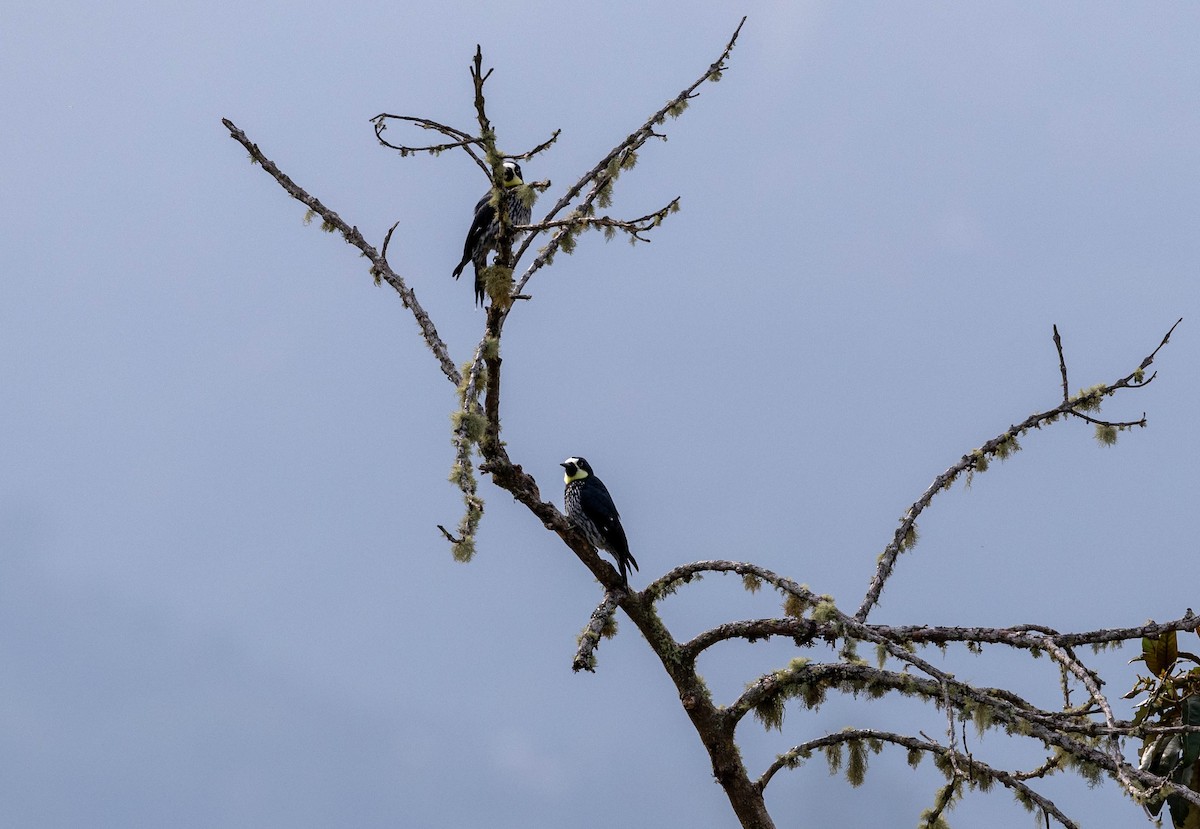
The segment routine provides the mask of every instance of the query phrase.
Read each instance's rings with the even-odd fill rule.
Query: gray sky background
[[[742,13],[750,15],[730,67],[620,181],[613,214],[641,215],[680,195],[683,209],[638,248],[592,236],[537,277],[505,332],[505,434],[511,453],[558,501],[561,458],[584,454],[616,495],[645,583],[677,563],[714,556],[755,560],[856,607],[899,516],[938,472],[1015,421],[1057,402],[1060,384],[1050,325],[1064,334],[1073,390],[1124,375],[1184,316],[1151,387],[1106,405],[1107,416],[1151,422],[1102,449],[1084,424],[1064,423],[1025,438],[1023,453],[937,500],[872,619],[890,623],[1045,624],[1077,630],[1172,618],[1195,606],[1199,289],[1200,8],[1191,4],[752,4],[742,9],[617,2],[589,11],[563,4],[215,3],[13,3],[0,14],[0,188],[6,207],[0,233],[0,822],[7,826],[730,827],[735,821],[668,681],[631,625],[602,647],[597,675],[571,674],[575,638],[601,593],[589,574],[532,518],[490,484],[476,562],[456,565],[434,525],[456,523],[461,499],[449,483],[451,391],[393,292],[373,285],[357,252],[315,226],[225,133],[219,118],[230,117],[283,169],[376,242],[399,220],[391,254],[461,363],[482,331],[469,283],[449,279],[484,178],[462,154],[404,159],[377,146],[367,119],[384,110],[472,126],[468,64],[477,42],[494,68],[488,103],[504,149],[520,153],[562,127],[560,143],[525,170],[556,185],[543,206],[716,57]],[[817,760],[773,780],[768,800],[780,825],[912,825],[932,800],[937,775],[885,750],[857,792]],[[945,729],[936,713],[835,699],[815,714],[791,708],[781,734],[743,724],[744,754],[755,774],[789,746],[845,725]],[[736,580],[711,577],[662,605],[681,638],[724,620],[778,614],[773,595],[745,596]],[[721,700],[796,654],[783,643],[718,649],[701,667]],[[1058,676],[1044,661],[932,656],[966,678],[1011,684],[1051,704]],[[1140,825],[1140,811],[1114,790],[1066,778],[1045,787],[1083,825]],[[1006,792],[970,796],[951,816],[958,826],[1005,827],[1029,821]],[[971,746],[979,756],[1036,765],[1043,756],[994,739]],[[1133,681],[1130,650],[1103,658],[1114,697]]]

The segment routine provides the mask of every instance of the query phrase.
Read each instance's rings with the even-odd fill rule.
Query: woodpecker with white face
[[[489,191],[476,205],[473,220],[465,241],[462,259],[453,272],[454,279],[459,278],[467,263],[473,262],[475,273],[475,294],[478,305],[483,306],[486,296],[486,288],[481,272],[487,265],[488,254],[496,249],[496,240],[499,233],[499,218],[496,207],[492,202],[493,191]],[[509,159],[503,162],[504,172],[503,187],[500,194],[510,226],[530,224],[531,208],[522,197],[518,188],[524,184],[520,166],[516,161]]]
[[[564,478],[565,482],[564,503],[568,517],[596,548],[607,551],[614,556],[627,588],[629,569],[638,570],[638,564],[630,553],[628,544],[617,509],[606,487],[600,479],[596,477],[587,461],[579,457],[570,457],[560,464],[565,470]]]

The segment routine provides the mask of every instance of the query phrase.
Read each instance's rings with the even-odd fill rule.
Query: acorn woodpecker
[[[627,587],[629,569],[638,570],[638,564],[630,553],[625,533],[620,522],[619,514],[606,487],[600,479],[596,477],[587,461],[579,457],[571,457],[560,464],[565,470],[564,478],[565,482],[564,503],[568,517],[596,548],[607,551],[615,557],[624,582]]]
[[[454,279],[458,279],[468,262],[473,262],[475,273],[475,292],[477,303],[482,306],[486,297],[486,289],[481,272],[487,265],[488,252],[496,249],[496,238],[499,232],[499,219],[497,215],[496,206],[492,204],[492,193],[490,189],[476,205],[473,220],[465,241],[462,259],[453,272]],[[510,225],[530,224],[531,208],[520,195],[518,189],[523,183],[521,168],[517,162],[510,159],[504,161],[504,186],[500,196]]]

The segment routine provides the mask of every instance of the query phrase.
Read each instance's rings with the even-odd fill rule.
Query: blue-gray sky
[[[602,647],[596,676],[570,673],[575,637],[601,594],[588,572],[528,515],[490,484],[476,562],[456,565],[434,526],[456,522],[461,499],[447,482],[452,393],[393,292],[374,286],[357,252],[316,228],[220,127],[229,116],[292,176],[376,242],[399,220],[391,254],[461,363],[481,334],[469,284],[448,278],[484,179],[462,154],[402,159],[376,145],[367,119],[384,110],[472,126],[467,64],[477,42],[494,68],[488,99],[503,148],[519,153],[561,128],[560,142],[525,171],[564,187],[709,64],[744,13],[750,14],[730,67],[620,181],[613,213],[637,216],[681,195],[683,207],[642,247],[590,238],[535,279],[505,332],[505,434],[512,456],[558,497],[561,458],[585,454],[615,494],[646,582],[677,563],[711,557],[755,559],[855,608],[900,514],[940,470],[1060,394],[1050,325],[1062,330],[1075,389],[1127,374],[1180,315],[1186,319],[1158,360],[1158,381],[1105,407],[1119,420],[1148,414],[1151,425],[1104,449],[1076,422],[1030,435],[1015,458],[938,498],[873,618],[894,623],[1046,624],[1079,630],[1173,618],[1200,601],[1195,589],[1198,344],[1200,12],[1193,4],[756,4],[739,10],[620,2],[585,11],[560,4],[216,3],[23,4],[0,12],[0,188],[6,207],[0,246],[0,822],[14,826],[733,826],[733,817],[669,683],[630,624]],[[857,792],[816,762],[773,781],[768,801],[781,825],[910,825],[932,800],[936,776],[885,752]],[[755,774],[790,745],[848,725],[940,725],[910,709],[848,701],[788,714],[782,735],[744,724],[745,756]],[[727,618],[776,614],[775,599],[713,576],[663,606],[681,638]],[[778,643],[720,649],[701,668],[722,700],[795,653]],[[1067,780],[1047,788],[1084,825],[1138,824],[1140,812],[1113,789]],[[1050,704],[1057,680],[1048,664],[1001,659],[946,662],[965,677],[1017,684]],[[980,828],[1027,821],[1004,792],[970,796],[951,818]],[[1127,651],[1104,660],[1115,696],[1134,678]],[[979,755],[1007,757],[1004,745],[982,744]]]

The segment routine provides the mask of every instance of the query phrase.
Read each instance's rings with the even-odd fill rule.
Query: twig
[[[387,259],[387,252],[393,234],[399,224],[399,220],[390,227],[385,236],[383,244],[379,255],[385,260]],[[377,280],[376,284],[379,284],[377,276]]]
[[[696,80],[649,117],[644,123],[609,152],[589,171],[570,187],[543,218],[542,223],[551,222],[579,196],[590,183],[594,186],[577,209],[581,215],[589,215],[592,204],[600,195],[611,176],[608,171],[615,161],[618,170],[621,163],[652,137],[664,138],[662,134],[655,131],[654,127],[661,125],[670,113],[677,114],[685,103],[695,96],[695,90],[706,81],[719,79],[724,69],[746,19],[743,17],[718,59]],[[522,293],[532,275],[551,260],[570,230],[561,226],[518,280],[514,293]],[[519,263],[538,233],[530,233],[516,251],[513,261]]]
[[[1054,658],[1081,681],[1093,700],[1103,713],[1105,722],[1110,729],[1116,729],[1117,722],[1107,699],[1100,689],[1097,679],[1093,673],[1087,669],[1065,649],[1046,639],[1045,650]],[[1123,789],[1136,800],[1140,792],[1139,788],[1130,778],[1128,772],[1131,768],[1126,762],[1121,750],[1120,738],[1114,732],[1108,738],[1109,753],[1113,762],[1113,771]]]
[[[221,119],[233,138],[248,150],[252,158],[290,195],[322,218],[325,224],[337,230],[349,244],[359,249],[373,265],[371,271],[374,278],[386,280],[399,295],[403,305],[412,312],[427,345],[435,355],[445,376],[456,386],[461,382],[460,373],[449,356],[448,350],[427,313],[418,302],[415,293],[390,266],[383,255],[365,240],[357,228],[349,225],[336,213],[308,193],[285,174],[229,119]]]
[[[1053,339],[1057,352],[1062,380],[1063,399],[1064,403],[1069,397],[1067,366],[1066,365],[1061,338],[1056,323],[1053,327]]]
[[[490,177],[490,170],[482,159],[471,150],[475,146],[482,146],[484,140],[451,126],[422,117],[381,113],[371,119],[377,139],[381,145],[398,151],[402,157],[422,152],[434,154],[461,147]],[[388,120],[397,120],[412,123],[422,128],[439,132],[453,139],[453,141],[423,146],[393,144],[382,136],[388,125]],[[526,160],[545,151],[556,142],[562,131],[556,129],[548,140],[521,154],[504,156],[517,160]]]
[[[458,129],[426,118],[421,117],[381,113],[371,119],[377,139],[381,145],[398,151],[402,157],[421,152],[433,154],[456,148],[462,148],[483,167],[482,161],[472,152],[471,147],[481,143],[480,139]],[[398,120],[415,124],[423,129],[435,131],[454,139],[450,142],[423,146],[396,145],[384,139],[383,133],[387,128],[389,120]]]
[[[892,641],[921,645],[929,644],[940,645],[955,643],[998,644],[1027,650],[1043,648],[1046,639],[1064,647],[1087,645],[1100,645],[1136,640],[1170,631],[1189,631],[1200,625],[1200,619],[1190,614],[1171,622],[1150,624],[1132,628],[1105,629],[1088,632],[1052,634],[1045,637],[1028,633],[1024,626],[997,628],[941,626],[894,626],[871,624],[865,627],[879,636]],[[695,655],[720,642],[736,638],[752,641],[778,636],[785,636],[806,642],[834,637],[845,628],[841,624],[819,623],[809,619],[797,619],[789,617],[747,620],[726,623],[701,633],[681,647]]]
[[[949,758],[955,754],[953,750],[932,741],[919,739],[911,736],[871,729],[848,729],[803,743],[778,756],[757,781],[759,788],[764,790],[777,772],[784,768],[795,768],[800,761],[816,750],[829,746],[859,740],[879,740],[909,749]],[[982,775],[993,779],[1007,787],[1023,794],[1067,829],[1079,829],[1077,825],[1058,809],[1054,802],[1038,793],[1026,784],[1021,776],[993,767],[972,758],[971,765]],[[960,755],[957,760],[967,759]]]
[[[1144,359],[1138,369],[1110,384],[1098,386],[1074,397],[1065,396],[1062,402],[1054,408],[1034,414],[983,444],[979,449],[965,455],[956,463],[935,478],[933,482],[906,511],[891,541],[880,556],[878,566],[855,618],[864,622],[872,608],[878,603],[885,584],[890,575],[901,552],[910,545],[915,531],[916,520],[937,493],[949,487],[960,474],[984,467],[990,457],[1002,452],[1006,453],[1016,447],[1016,439],[1031,429],[1039,428],[1065,415],[1116,428],[1145,425],[1145,419],[1127,423],[1096,421],[1078,411],[1084,405],[1096,405],[1105,398],[1124,388],[1137,388],[1148,384],[1154,377],[1144,378],[1142,373],[1169,339],[1180,320],[1173,325],[1153,352]],[[1056,335],[1056,342],[1061,347],[1061,341]]]
[[[1109,771],[1131,792],[1138,786],[1168,790],[1191,802],[1200,803],[1200,794],[1142,770],[1131,769],[1119,756],[1097,750],[1070,733],[1098,733],[1096,728],[1085,728],[1081,712],[1052,713],[1040,709],[1010,691],[972,687],[911,653],[905,643],[890,640],[876,629],[842,613],[826,601],[821,613],[840,636],[879,644],[892,656],[930,678],[924,680],[910,673],[899,673],[846,662],[834,664],[794,663],[789,668],[764,675],[724,709],[722,717],[732,729],[749,711],[772,707],[772,701],[801,693],[803,689],[871,689],[873,694],[886,689],[931,700],[940,699],[946,707],[961,710],[965,704],[984,707],[996,721],[1021,734],[1025,734]],[[712,561],[679,567],[652,583],[640,596],[657,599],[706,570],[732,571],[755,577],[809,602],[819,598],[803,587],[768,570],[740,562]],[[1110,717],[1102,732],[1113,742],[1123,726]],[[1188,624],[1194,621],[1190,612],[1184,617]],[[1041,647],[1045,648],[1048,638],[1040,638]]]
[[[942,702],[947,718],[947,732],[949,752],[948,757],[951,766],[953,781],[966,780],[966,775],[959,766],[958,761],[959,753],[956,747],[955,722],[955,708],[951,705],[949,689],[946,683],[942,681],[941,685],[942,693]]]
[[[520,161],[527,160],[545,151],[555,143],[561,134],[561,129],[555,129],[549,139],[526,152],[518,155],[511,155],[506,157]]]
[[[519,232],[540,232],[557,228],[569,228],[573,230],[585,230],[593,228],[603,228],[608,236],[618,230],[625,232],[638,241],[649,242],[649,238],[640,235],[660,225],[665,217],[678,209],[680,198],[676,197],[664,207],[643,216],[626,220],[615,219],[608,216],[595,217],[585,216],[536,223],[536,224],[515,226],[513,230]]]
[[[1000,689],[975,688],[919,660],[911,660],[929,679],[902,672],[886,671],[859,664],[838,663],[830,664],[804,663],[766,675],[750,685],[725,711],[725,718],[735,723],[750,711],[770,703],[771,699],[802,687],[835,689],[845,691],[870,690],[873,696],[886,689],[909,696],[916,695],[930,701],[941,700],[946,688],[950,689],[952,706],[960,710],[967,705],[983,706],[989,711],[993,719],[1011,733],[1019,733],[1036,739],[1048,747],[1056,747],[1081,761],[1106,770],[1127,784],[1130,780],[1149,789],[1162,789],[1200,806],[1200,794],[1168,779],[1115,761],[1109,753],[1092,747],[1089,739],[1076,739],[1064,725],[1062,717],[1039,709],[1016,695]]]
[[[604,598],[592,613],[588,623],[580,635],[578,648],[572,664],[572,670],[576,672],[583,670],[594,673],[596,661],[594,652],[606,630],[611,624],[613,615],[624,594],[624,590],[606,590]]]

